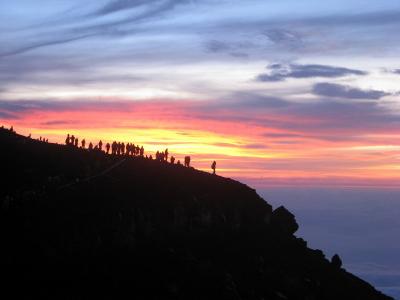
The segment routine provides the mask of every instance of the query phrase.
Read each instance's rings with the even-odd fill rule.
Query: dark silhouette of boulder
[[[331,265],[336,268],[339,269],[340,269],[342,265],[342,261],[338,254],[336,254],[332,256],[331,261]]]
[[[284,207],[280,206],[272,212],[272,215],[271,222],[273,226],[282,232],[292,235],[293,234],[297,231],[299,227],[295,219],[295,216],[291,213]]]

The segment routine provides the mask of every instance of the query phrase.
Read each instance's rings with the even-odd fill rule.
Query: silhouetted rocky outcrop
[[[389,299],[367,283],[345,271],[338,256],[327,261],[322,251],[309,249],[305,241],[293,235],[298,228],[294,216],[282,206],[275,210],[252,189],[236,181],[182,166],[144,158],[107,155],[100,151],[92,151],[42,142],[23,137],[6,130],[0,130],[0,163],[2,167],[2,183],[0,193],[0,272],[2,276],[2,292],[11,291],[15,299],[34,298],[73,299],[326,299]]]
[[[336,268],[340,269],[342,265],[342,261],[338,254],[337,254],[333,255],[333,256],[331,260],[331,264]]]
[[[291,213],[284,207],[280,206],[272,212],[271,221],[273,227],[279,231],[283,233],[285,233],[289,235],[293,235],[298,229],[299,227],[295,219],[295,216]]]

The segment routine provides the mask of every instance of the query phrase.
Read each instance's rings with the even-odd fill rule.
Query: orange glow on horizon
[[[6,126],[13,126],[16,131],[24,135],[32,134],[32,138],[47,137],[49,141],[63,144],[68,133],[95,144],[101,139],[103,143],[115,141],[128,142],[144,146],[146,155],[153,154],[159,150],[169,149],[169,153],[182,161],[184,155],[191,155],[194,167],[209,172],[212,160],[217,160],[217,173],[224,176],[240,179],[262,186],[262,181],[267,186],[273,182],[291,184],[319,182],[348,185],[352,182],[357,185],[396,185],[400,180],[400,139],[395,143],[394,137],[400,137],[400,131],[391,133],[367,132],[363,135],[358,134],[357,139],[335,140],[324,139],[301,130],[277,128],[274,124],[262,126],[248,122],[239,122],[228,115],[220,120],[216,118],[208,119],[191,115],[190,104],[176,105],[168,105],[161,103],[143,103],[128,106],[124,110],[113,106],[101,108],[84,107],[80,109],[65,108],[57,111],[49,110],[45,111],[29,110],[22,113],[15,120],[0,120]],[[306,122],[318,124],[318,120],[299,119],[292,122],[300,124]],[[270,115],[267,120],[278,120],[280,116]]]

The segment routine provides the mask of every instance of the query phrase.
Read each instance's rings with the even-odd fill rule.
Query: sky
[[[36,138],[43,136],[54,142],[63,142],[67,133],[93,142],[118,140],[143,145],[147,154],[166,148],[179,159],[190,154],[195,167],[209,171],[212,160],[216,160],[218,174],[241,180],[256,187],[279,186],[319,186],[390,187],[397,186],[400,178],[400,35],[400,2],[396,0],[301,0],[203,0],[16,0],[0,2],[0,124],[13,127],[19,132]]]

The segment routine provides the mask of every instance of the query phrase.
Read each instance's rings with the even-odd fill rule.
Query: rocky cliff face
[[[185,167],[138,158],[115,156],[31,140],[0,129],[0,161],[2,168],[2,187],[0,193],[1,273],[7,278],[2,285],[14,292],[15,297],[32,297],[71,299],[100,298],[172,299],[391,299],[376,291],[373,287],[342,269],[340,257],[334,257],[331,262],[325,258],[322,251],[309,249],[305,241],[294,236],[298,226],[294,216],[282,206],[275,210],[252,189],[238,182]]]

